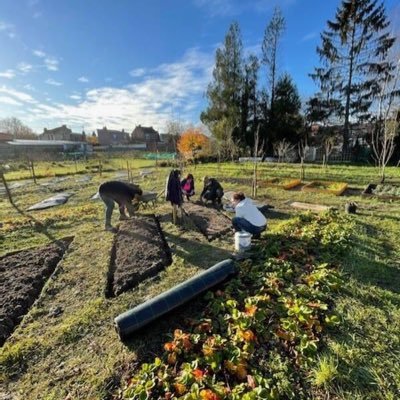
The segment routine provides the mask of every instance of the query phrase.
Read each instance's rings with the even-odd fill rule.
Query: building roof
[[[6,133],[0,132],[0,141],[6,141],[11,140],[13,139],[13,135],[9,133]]]
[[[6,143],[17,146],[21,146],[21,145],[25,146],[29,145],[36,146],[52,146],[69,145],[67,144],[75,145],[85,143],[85,142],[66,141],[62,140],[39,140],[17,139]]]
[[[98,134],[100,132],[102,132],[112,134],[121,134],[125,135],[128,133],[124,131],[115,130],[111,130],[106,128],[107,129],[102,128],[104,129],[97,129]]]
[[[159,134],[158,133],[152,126],[150,127],[146,127],[139,125],[137,126],[136,126],[134,130],[139,129],[140,129],[145,133],[155,133]]]

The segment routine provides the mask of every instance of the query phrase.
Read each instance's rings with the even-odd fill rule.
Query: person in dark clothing
[[[223,189],[220,183],[214,178],[210,178],[206,176],[203,180],[204,182],[204,187],[202,192],[200,196],[200,200],[203,202],[211,201],[214,205],[218,204],[219,205],[221,204],[221,200],[224,194]]]
[[[100,185],[99,190],[99,196],[106,205],[105,220],[105,229],[109,231],[115,232],[115,228],[112,227],[111,222],[111,218],[114,207],[115,201],[118,205],[120,213],[120,220],[124,220],[128,218],[125,211],[127,211],[131,217],[138,208],[140,197],[143,193],[141,189],[138,185],[131,184],[118,181],[109,181]]]
[[[187,177],[182,180],[181,185],[183,195],[186,196],[187,200],[189,201],[191,196],[192,197],[195,194],[194,179],[192,174],[188,174]]]
[[[180,208],[183,202],[183,198],[182,193],[180,179],[180,170],[172,170],[167,179],[166,186],[166,200],[171,202],[172,208],[172,214],[173,224],[177,224],[178,220],[177,219],[177,214],[178,208]],[[181,211],[181,218],[182,216],[182,209]]]
[[[180,171],[178,170],[172,170],[170,174],[167,179],[166,190],[166,200],[171,202],[172,205],[182,206],[183,200],[180,179]]]

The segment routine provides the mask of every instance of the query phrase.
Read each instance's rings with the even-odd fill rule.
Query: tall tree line
[[[327,21],[327,28],[321,33],[321,43],[317,48],[317,52],[320,57],[321,63],[311,75],[321,90],[309,102],[309,109],[313,120],[327,124],[335,122],[342,125],[343,153],[348,152],[352,124],[369,122],[374,119],[376,102],[385,86],[394,78],[395,62],[390,57],[390,52],[395,42],[395,38],[390,32],[384,5],[376,0],[343,0],[336,12],[335,19]]]
[[[299,115],[301,104],[297,89],[291,78],[286,74],[279,74],[278,57],[280,40],[285,28],[285,21],[279,9],[276,9],[265,30],[262,46],[262,60],[258,59],[254,54],[244,57],[239,25],[235,22],[231,24],[222,46],[217,50],[215,65],[213,72],[213,81],[209,84],[206,95],[209,103],[207,108],[200,114],[201,121],[206,124],[215,137],[219,140],[226,154],[237,148],[250,151],[254,148],[255,133],[259,131],[259,140],[262,145],[262,150],[272,153],[273,142],[287,138],[290,141],[295,141],[299,128],[293,121],[299,121]],[[259,77],[261,72],[266,74],[267,87],[261,87]],[[260,67],[265,67],[265,73]],[[278,101],[280,107],[275,107]]]
[[[396,57],[390,58],[396,38],[390,33],[390,24],[386,15],[384,4],[375,0],[342,0],[333,19],[327,21],[327,27],[321,34],[321,42],[316,50],[321,62],[310,75],[320,90],[307,102],[306,115],[300,115],[301,103],[297,88],[291,77],[279,68],[279,60],[282,38],[286,28],[285,18],[277,7],[265,28],[259,60],[254,54],[244,58],[239,24],[233,23],[230,27],[223,44],[217,51],[213,77],[207,91],[208,107],[202,113],[200,118],[209,128],[227,153],[239,147],[242,151],[253,148],[256,131],[265,154],[273,154],[273,145],[284,140],[294,144],[306,133],[306,123],[320,123],[328,129],[335,125],[341,127],[343,155],[347,153],[351,144],[351,131],[354,124],[376,123],[376,129],[381,129],[382,123],[377,104],[382,93],[394,78]],[[387,95],[395,97],[400,95],[399,87]],[[260,76],[265,83],[263,87]]]

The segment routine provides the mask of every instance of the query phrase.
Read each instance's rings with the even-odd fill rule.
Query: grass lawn
[[[41,163],[36,167],[38,186],[29,180],[12,190],[15,203],[22,209],[59,191],[71,191],[75,193],[65,205],[33,213],[18,213],[3,195],[0,199],[0,255],[13,251],[43,245],[54,239],[73,235],[74,239],[57,272],[46,284],[40,297],[0,351],[0,398],[10,394],[11,398],[40,399],[107,399],[125,385],[127,378],[134,376],[144,361],[153,362],[155,357],[163,357],[163,344],[170,341],[175,329],[187,330],[186,320],[200,317],[207,300],[204,296],[197,301],[153,323],[125,344],[120,341],[113,327],[113,318],[120,313],[166,290],[230,255],[233,250],[233,237],[229,236],[209,242],[189,223],[182,230],[171,223],[169,206],[161,201],[155,209],[141,212],[154,212],[161,217],[161,226],[173,252],[173,263],[156,278],[147,280],[133,290],[111,299],[105,299],[105,292],[113,234],[103,231],[104,213],[102,202],[90,200],[101,181],[115,178],[115,174],[126,167],[126,160],[113,160],[103,162],[103,176],[94,171],[97,162],[73,164]],[[335,236],[324,233],[332,251],[323,253],[324,261],[332,265],[342,282],[339,290],[329,295],[328,308],[340,319],[340,324],[324,328],[318,340],[318,351],[298,371],[299,380],[293,370],[293,356],[283,357],[284,351],[277,351],[273,358],[275,398],[291,398],[377,399],[397,399],[400,395],[400,247],[399,243],[400,201],[384,202],[374,198],[362,198],[359,193],[369,182],[377,183],[378,172],[373,167],[337,165],[323,169],[319,166],[306,165],[305,181],[347,182],[351,190],[341,196],[301,191],[301,187],[285,190],[273,187],[259,187],[258,198],[275,207],[268,216],[269,225],[260,249],[261,257],[276,257],[268,251],[278,237],[285,238],[288,225],[300,214],[287,203],[295,201],[325,204],[338,208],[341,216],[346,202],[355,201],[358,205],[357,215],[347,217],[342,227],[351,226],[350,243],[344,252],[335,252]],[[253,165],[225,164],[195,165],[185,171],[195,174],[197,193],[201,190],[200,178],[205,175],[218,177],[226,190],[240,190],[251,193],[247,181],[233,178],[251,178]],[[152,169],[154,174],[140,181],[144,189],[162,191],[169,168],[155,168],[153,161],[131,160],[132,176],[139,176],[140,169]],[[263,164],[258,166],[260,179],[283,178],[297,179],[300,174],[300,166],[288,164]],[[7,180],[13,181],[29,179],[30,173],[25,168],[6,173]],[[387,168],[388,183],[400,184],[400,168]],[[55,175],[69,178],[50,186],[41,186]],[[92,176],[90,182],[79,182],[82,173]],[[50,311],[59,306],[63,312],[55,318]],[[246,262],[237,264],[243,272],[250,266]],[[259,258],[253,268],[259,268]],[[339,232],[340,224],[332,231]]]

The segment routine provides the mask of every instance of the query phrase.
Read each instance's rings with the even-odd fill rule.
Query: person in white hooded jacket
[[[238,192],[233,194],[231,201],[235,210],[236,216],[232,220],[232,224],[235,231],[245,231],[251,234],[255,237],[259,237],[261,232],[263,232],[266,228],[267,221],[265,217],[253,203],[251,199],[245,197],[244,193]]]

